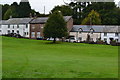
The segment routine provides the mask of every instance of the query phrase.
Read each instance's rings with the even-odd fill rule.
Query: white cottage
[[[70,33],[70,36],[74,36],[76,38],[77,42],[84,41],[86,41],[89,34],[90,38],[90,41],[94,41],[95,42],[99,39],[101,38],[101,33],[103,29],[101,26],[96,26],[82,25],[74,25],[73,28]]]
[[[105,26],[104,25],[103,30],[101,34],[101,40],[107,41],[108,44],[110,44],[110,41],[114,40],[118,42],[120,42],[120,29],[119,31],[120,26]]]
[[[119,42],[120,42],[120,26],[112,26],[98,25],[91,25],[93,26],[87,25],[74,25],[73,28],[70,33],[70,36],[74,37],[76,40],[76,42],[85,41],[86,41],[89,34],[90,38],[90,41],[94,41],[95,42],[99,39],[100,39],[107,42],[109,45],[111,40],[115,40]]]
[[[9,34],[10,33],[14,33],[19,34],[24,37],[29,37],[30,35],[30,26],[29,22],[33,19],[31,18],[11,18],[11,19],[4,21],[0,21],[0,35]]]

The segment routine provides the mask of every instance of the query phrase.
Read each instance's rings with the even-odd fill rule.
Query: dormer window
[[[94,30],[92,27],[90,30],[91,35],[92,33],[93,35]]]
[[[83,31],[82,28],[79,28],[78,31],[80,33]]]
[[[104,33],[104,36],[107,36],[107,33]]]

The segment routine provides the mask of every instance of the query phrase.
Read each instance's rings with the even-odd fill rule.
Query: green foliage
[[[54,10],[51,10],[52,13],[56,11],[61,11],[62,15],[65,16],[71,16],[73,13],[72,9],[68,6],[63,5],[61,6],[57,6],[52,9]]]
[[[115,2],[92,2],[92,4],[91,4],[88,2],[72,2],[69,4],[73,11],[72,17],[73,15],[74,24],[81,24],[84,18],[86,18],[91,11],[92,10],[94,10],[98,12],[101,18],[101,24],[104,25],[120,25],[120,21],[119,17],[120,19],[119,14],[120,16],[119,11],[120,8],[117,8],[115,4]],[[87,3],[87,7],[86,5]]]
[[[93,9],[88,15],[82,22],[82,25],[100,25],[101,24],[101,20],[99,15],[100,14],[95,11]]]
[[[46,24],[45,23],[44,32],[44,37],[48,38],[52,37],[53,38],[61,38],[67,36],[67,30],[66,23],[61,13],[57,11],[56,11],[52,14],[51,14]]]
[[[19,17],[29,17],[29,16],[31,12],[31,7],[29,3],[30,2],[20,2],[19,9]]]
[[[10,16],[14,17],[18,17],[19,13],[18,15],[18,4],[15,2],[12,4],[11,5],[7,10],[4,15],[4,19],[9,19]]]
[[[2,19],[4,19],[4,15],[10,6],[11,5],[6,4],[4,5],[2,5]]]
[[[34,16],[34,13],[36,13],[38,17],[39,16],[43,16],[43,15],[42,15],[38,12],[34,11],[36,10],[31,9],[31,7],[29,3],[30,2],[20,2],[19,6],[17,2],[13,2],[13,4],[9,5],[8,4],[2,5],[2,18],[5,19],[9,19],[10,15],[11,16],[15,18],[17,17],[20,18],[29,17],[31,12],[32,16]],[[44,15],[44,17],[45,16],[47,15]]]
[[[85,8],[84,10],[83,8],[83,14],[84,12],[83,17],[85,18],[89,13],[90,12],[92,11],[90,10],[95,10],[96,11],[100,14],[101,20],[101,24],[104,25],[119,25],[119,17],[118,16],[120,15],[118,11],[119,10],[116,6],[114,2],[92,2],[94,3],[90,4],[86,7]]]

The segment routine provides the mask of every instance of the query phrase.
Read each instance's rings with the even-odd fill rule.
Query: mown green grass
[[[27,39],[20,39],[5,37],[3,37],[3,62],[3,78],[117,78],[118,74],[118,47],[114,46],[106,45],[97,45],[78,43],[67,43],[51,44],[47,43],[50,41],[29,40]]]

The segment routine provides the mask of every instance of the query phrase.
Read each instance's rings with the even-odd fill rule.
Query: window
[[[1,33],[3,31],[1,30],[0,30]]]
[[[9,33],[7,34],[10,34],[10,30],[6,31]]]
[[[118,37],[118,33],[115,33],[115,37]]]
[[[104,41],[107,41],[107,38],[104,38]]]
[[[78,30],[80,34],[83,30],[81,29],[83,28],[80,28]]]
[[[24,32],[24,35],[26,35],[26,32]]]
[[[92,27],[90,30],[91,35],[92,33],[93,35],[94,30]]]
[[[40,38],[40,32],[37,32],[37,38]]]
[[[104,36],[107,36],[107,33],[104,33]]]
[[[28,28],[27,24],[26,27],[27,28]]]
[[[35,29],[35,27],[36,26],[32,25],[32,29]]]
[[[29,34],[27,31],[27,36]]]
[[[17,31],[17,34],[19,34],[19,31]]]
[[[12,33],[14,33],[14,30],[12,30]]]
[[[80,42],[82,39],[82,37],[79,37]]]
[[[8,28],[10,28],[10,25],[8,25]]]
[[[19,25],[17,25],[17,28],[19,28]]]
[[[13,24],[13,28],[14,30],[14,26]]]
[[[31,34],[31,38],[35,38],[35,32],[32,32]]]

